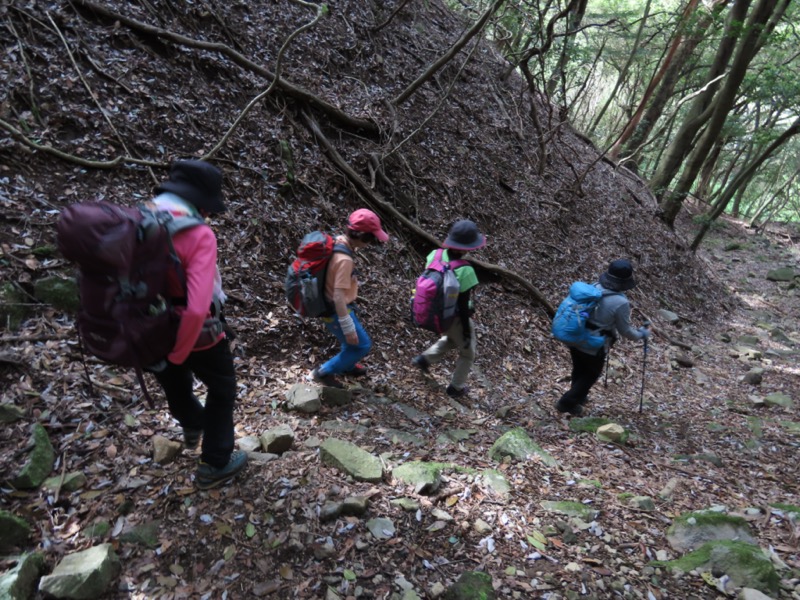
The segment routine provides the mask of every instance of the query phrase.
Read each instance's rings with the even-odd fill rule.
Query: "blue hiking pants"
[[[352,309],[349,313],[353,321],[358,338],[358,345],[352,345],[348,344],[337,317],[323,319],[326,328],[334,335],[341,345],[341,349],[338,354],[323,364],[319,369],[320,375],[334,375],[346,373],[353,369],[358,361],[368,354],[372,346],[372,342],[355,313]]]

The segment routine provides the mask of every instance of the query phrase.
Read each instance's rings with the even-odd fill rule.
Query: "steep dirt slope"
[[[224,171],[230,212],[217,221],[223,277],[232,299],[227,313],[240,338],[234,343],[241,386],[238,435],[255,435],[284,422],[296,431],[295,451],[269,463],[252,465],[241,482],[211,493],[195,493],[190,477],[194,457],[187,453],[165,468],[151,463],[151,438],[157,432],[177,439],[179,433],[164,411],[147,411],[130,374],[89,361],[100,397],[89,397],[69,316],[40,305],[21,331],[4,336],[3,400],[22,406],[27,417],[2,433],[3,479],[17,468],[31,421],[45,423],[64,469],[87,472],[87,488],[70,495],[3,491],[2,506],[24,513],[40,527],[30,544],[45,549],[50,567],[62,554],[91,544],[80,532],[96,521],[119,525],[105,537],[117,543],[120,531],[159,518],[155,548],[119,543],[125,563],[119,597],[217,597],[227,588],[230,597],[325,597],[326,586],[365,597],[388,598],[401,574],[424,596],[436,582],[450,584],[463,570],[484,569],[495,577],[500,596],[589,588],[596,597],[611,597],[613,585],[630,597],[704,595],[699,578],[674,579],[647,570],[643,563],[668,547],[663,535],[672,515],[722,503],[734,510],[776,502],[800,503],[792,468],[798,440],[780,422],[798,421],[797,408],[755,414],[748,386],[737,381],[748,367],[714,336],[729,328],[734,339],[756,327],[721,278],[654,218],[654,206],[643,184],[597,158],[597,152],[544,104],[537,101],[538,128],[532,120],[530,100],[517,78],[500,79],[505,66],[489,44],[470,46],[399,107],[390,101],[453,43],[467,25],[438,2],[410,2],[380,28],[400,4],[344,1],[329,3],[329,14],[293,40],[282,55],[281,76],[287,81],[244,117],[214,160]],[[250,100],[269,87],[280,48],[291,33],[315,16],[297,3],[235,3],[105,2],[125,19],[101,13],[80,1],[59,4],[15,2],[0,9],[9,34],[0,68],[4,85],[0,115],[0,193],[2,206],[0,276],[30,292],[35,279],[71,269],[47,251],[58,209],[71,201],[100,198],[124,202],[143,200],[167,170],[130,161],[109,169],[62,159],[33,143],[99,162],[126,155],[166,165],[172,158],[201,155],[214,147]],[[556,304],[574,278],[594,279],[611,257],[631,257],[641,284],[630,294],[638,321],[664,307],[682,316],[676,327],[656,319],[664,334],[655,338],[648,361],[644,415],[637,415],[642,348],[628,344],[615,351],[609,384],[595,393],[591,411],[622,423],[634,433],[634,445],[619,448],[573,432],[551,407],[567,376],[565,351],[550,340],[548,315],[521,286],[485,271],[478,299],[479,354],[469,406],[453,405],[443,393],[449,363],[423,379],[408,363],[431,339],[406,321],[410,291],[430,244],[380,203],[374,203],[393,239],[386,248],[360,256],[363,317],[375,343],[363,392],[354,403],[306,419],[282,411],[284,392],[334,349],[318,323],[300,323],[289,314],[282,297],[282,278],[297,242],[307,230],[340,228],[348,212],[370,202],[331,162],[310,129],[312,121],[365,182],[418,227],[441,239],[455,218],[473,218],[490,239],[477,258],[515,271]],[[560,464],[556,469],[536,461],[500,466],[514,488],[507,499],[492,496],[471,471],[451,471],[439,495],[422,501],[420,513],[405,513],[389,501],[414,492],[390,478],[388,469],[410,459],[434,460],[476,470],[495,465],[486,454],[495,439],[512,426],[523,426]],[[314,444],[331,435],[358,443],[386,460],[385,482],[371,485],[352,482],[321,464]],[[541,560],[531,560],[528,534],[559,523],[539,502],[562,499],[586,502],[601,510],[602,535],[577,531],[577,540],[553,536]],[[321,523],[317,514],[326,499],[369,494],[369,517],[388,516],[399,530],[393,541],[377,543],[366,530],[364,518]],[[755,524],[762,543],[779,546],[782,559],[797,566],[796,536],[762,514]],[[621,504],[618,492],[655,496],[676,476],[681,492],[646,515]],[[772,392],[796,387],[791,357],[777,355],[765,384]],[[694,370],[677,368],[671,338],[693,347]],[[715,453],[724,465],[672,463],[673,455]],[[301,87],[353,119],[347,122],[295,90]],[[440,527],[432,509],[448,510],[455,519]],[[206,43],[206,48],[160,33],[154,27]],[[491,533],[474,531],[478,517],[491,525]],[[330,535],[334,553],[319,549]],[[383,174],[370,175],[374,156]],[[219,44],[252,61],[248,66]]]

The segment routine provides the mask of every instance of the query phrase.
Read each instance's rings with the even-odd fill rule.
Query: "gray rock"
[[[326,387],[322,387],[322,400],[325,404],[333,406],[344,406],[352,403],[353,397],[353,392],[350,390],[342,388]]]
[[[253,435],[249,435],[237,439],[237,445],[239,449],[243,451],[248,453],[257,451],[261,449],[261,442],[258,436]]]
[[[663,500],[671,500],[680,482],[679,478],[671,478],[667,483],[663,489],[659,493],[659,497]]]
[[[19,407],[10,403],[2,403],[0,406],[0,423],[10,423],[18,421],[24,417],[24,411]]]
[[[335,438],[328,438],[320,447],[320,456],[323,463],[333,467],[351,476],[356,480],[376,483],[382,480],[382,464],[380,459],[357,446],[349,442]]]
[[[695,364],[693,359],[689,355],[682,353],[678,353],[674,359],[678,366],[685,368],[692,368]]]
[[[741,589],[737,598],[739,600],[774,600],[770,597],[760,591],[752,588],[745,587]]]
[[[65,279],[54,276],[38,279],[34,284],[34,295],[39,301],[50,305],[57,309],[70,313],[77,313],[79,306],[79,301],[77,281],[73,278]]]
[[[655,510],[655,504],[652,498],[645,496],[634,496],[628,500],[628,505],[647,511],[651,511]]]
[[[39,553],[28,553],[19,557],[15,566],[0,576],[0,597],[4,600],[27,600],[31,598],[36,589],[36,584],[44,567],[44,556]]]
[[[171,440],[161,435],[156,435],[152,437],[153,451],[153,461],[158,464],[165,465],[172,463],[182,450],[182,444],[176,441]]]
[[[390,501],[391,505],[400,507],[402,509],[408,512],[413,512],[417,511],[420,507],[420,503],[416,500],[409,498],[405,497],[401,497]]]
[[[432,494],[438,489],[441,483],[441,479],[442,463],[429,463],[421,461],[413,461],[396,467],[392,471],[393,477],[404,483],[414,486],[416,494]]]
[[[19,473],[12,481],[12,485],[18,489],[34,489],[39,487],[51,472],[55,461],[55,453],[46,431],[41,424],[35,423],[32,428],[32,450],[27,461]]]
[[[504,497],[508,496],[511,490],[511,486],[507,479],[502,472],[494,469],[488,469],[482,472],[482,479],[485,486],[494,493],[499,496]]]
[[[772,339],[785,344],[790,345],[794,344],[794,340],[790,338],[780,329],[776,327],[770,330],[769,334]]]
[[[383,540],[391,539],[395,535],[396,531],[394,524],[390,519],[381,517],[382,518],[374,518],[367,521],[366,526],[370,532],[376,539]]]
[[[288,424],[284,424],[271,429],[263,433],[260,437],[261,447],[265,452],[275,454],[281,454],[291,449],[295,438],[293,429]]]
[[[744,346],[757,346],[760,344],[760,340],[758,336],[752,335],[743,335],[738,338],[737,342]]]
[[[758,385],[762,383],[763,377],[764,369],[759,367],[753,367],[747,372],[743,378],[743,382],[753,385]]]
[[[248,460],[254,463],[259,464],[265,464],[273,461],[279,458],[279,456],[275,454],[266,453],[258,452],[247,452],[248,456]]]
[[[31,526],[22,518],[10,512],[0,509],[0,549],[8,549],[23,544],[27,539],[30,534]]]
[[[315,386],[303,383],[299,383],[292,386],[286,394],[287,404],[289,410],[296,410],[300,412],[308,414],[317,412],[321,409],[320,388]]]
[[[320,521],[324,522],[336,519],[342,514],[343,503],[334,501],[328,501],[321,507],[319,517]]]
[[[102,544],[77,553],[70,554],[64,557],[53,570],[51,574],[43,577],[40,582],[39,589],[43,593],[52,595],[58,598],[84,599],[89,600],[102,597],[109,589],[112,583],[120,573],[121,567],[119,559],[111,544]]]
[[[368,507],[368,498],[360,496],[353,496],[345,498],[342,504],[341,514],[344,516],[362,517],[366,512]]]
[[[506,456],[522,461],[526,460],[532,456],[538,456],[543,464],[550,466],[557,466],[557,461],[530,438],[524,429],[518,427],[511,430],[502,435],[493,445],[490,449],[489,453],[489,457],[493,460],[500,462]]]
[[[419,436],[405,431],[394,429],[387,429],[382,432],[393,444],[403,443],[404,444],[411,444],[417,446],[425,445],[425,440]]]
[[[671,311],[664,309],[660,309],[657,311],[657,315],[664,320],[671,324],[676,324],[680,321],[680,317],[675,313]]]
[[[430,419],[429,415],[401,402],[396,402],[395,407],[399,410],[410,420],[416,424],[421,424]]]
[[[74,492],[84,487],[88,481],[86,475],[82,472],[76,471],[64,475],[63,482],[60,476],[51,477],[45,480],[42,485],[46,490],[54,491],[57,489],[68,492]]]
[[[600,441],[624,444],[627,439],[628,435],[624,427],[615,423],[608,423],[597,428],[596,435]]]
[[[682,514],[675,519],[667,532],[667,540],[671,547],[677,551],[682,552],[695,549],[707,542],[722,540],[742,541],[751,544],[755,541],[746,520],[740,517],[733,516],[718,512],[704,511],[699,511]]]
[[[133,544],[148,548],[156,548],[160,543],[159,537],[160,521],[154,520],[137,525],[128,531],[119,536],[119,541],[126,543]]]

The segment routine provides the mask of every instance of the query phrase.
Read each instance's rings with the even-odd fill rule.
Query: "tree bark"
[[[400,105],[412,95],[415,91],[435,74],[442,66],[448,62],[474,37],[482,30],[491,16],[495,13],[505,0],[495,0],[491,6],[484,13],[473,25],[470,29],[465,32],[450,49],[450,50],[428,67],[424,73],[415,80],[391,102],[395,105]]]
[[[727,186],[715,203],[713,208],[704,220],[698,233],[691,244],[691,249],[695,252],[711,225],[724,211],[730,201],[738,190],[747,184],[766,160],[771,157],[773,153],[794,136],[800,133],[800,117],[799,117],[753,161],[736,176]]]
[[[704,131],[697,144],[691,151],[675,189],[663,196],[661,206],[663,220],[671,227],[704,162],[723,126],[734,104],[741,84],[753,59],[762,47],[784,13],[790,0],[759,0],[748,18],[744,35],[740,40],[728,74],[721,89],[710,106],[711,114]]]
[[[708,71],[702,91],[696,96],[672,141],[663,155],[650,184],[657,198],[662,198],[667,188],[678,172],[682,163],[691,150],[696,136],[711,115],[710,107],[720,85],[720,80],[730,61],[741,33],[741,26],[745,19],[751,0],[735,0],[726,20],[725,31],[714,60]],[[665,219],[671,226],[672,221]]]

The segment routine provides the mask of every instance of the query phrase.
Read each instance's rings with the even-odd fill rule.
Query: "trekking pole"
[[[609,360],[610,350],[610,346],[606,352],[605,369],[604,387],[607,387],[608,378]]]
[[[644,338],[643,353],[642,380],[640,394],[639,414],[641,414],[643,410],[643,397],[645,386],[646,361],[648,348],[648,338],[646,337]],[[650,321],[644,321],[644,328],[650,328]]]

